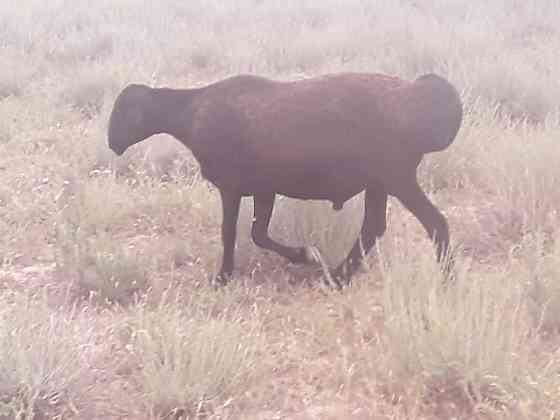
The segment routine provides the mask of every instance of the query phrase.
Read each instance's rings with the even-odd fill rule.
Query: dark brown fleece
[[[244,75],[229,78],[198,89],[154,89],[141,85],[128,85],[116,100],[109,123],[109,146],[120,155],[130,146],[156,133],[169,133],[187,146],[199,162],[203,176],[218,188],[222,196],[224,257],[219,277],[223,282],[233,271],[233,257],[239,201],[242,196],[254,196],[255,220],[252,232],[253,239],[261,247],[275,251],[294,262],[306,262],[308,258],[304,249],[284,246],[271,239],[267,232],[276,193],[294,198],[330,200],[338,210],[349,198],[365,190],[365,215],[360,237],[345,260],[333,273],[335,279],[348,280],[362,259],[362,249],[366,254],[385,230],[387,194],[395,196],[416,216],[436,243],[439,260],[447,253],[449,238],[446,220],[421,191],[416,180],[416,170],[424,154],[445,149],[455,138],[462,122],[462,104],[456,89],[444,79],[434,74],[422,75],[413,82],[378,74],[342,73],[288,82],[274,81],[260,77]]]

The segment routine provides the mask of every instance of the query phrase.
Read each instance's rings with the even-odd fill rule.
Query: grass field
[[[560,417],[560,215],[557,210],[560,202],[560,3],[556,0],[375,0],[168,0],[157,2],[142,0],[4,0],[0,6],[0,258],[0,419],[387,419],[554,419]],[[349,71],[385,72],[411,79],[430,70],[448,78],[461,92],[467,114],[455,143],[447,151],[427,156],[419,171],[420,182],[449,220],[453,244],[458,249],[456,282],[445,287],[434,260],[434,250],[418,222],[395,200],[390,200],[387,232],[350,288],[340,293],[323,288],[321,268],[290,266],[279,256],[257,249],[250,240],[251,201],[242,202],[234,282],[223,290],[213,291],[208,284],[221,259],[219,195],[200,175],[190,152],[167,136],[154,136],[117,159],[106,145],[107,119],[117,93],[129,82],[178,87],[200,86],[237,73],[252,73],[286,80],[330,72]],[[272,236],[286,243],[316,245],[330,266],[344,257],[360,229],[361,195],[334,213],[327,203],[279,199],[273,218]]]

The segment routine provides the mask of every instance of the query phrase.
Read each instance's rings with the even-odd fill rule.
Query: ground
[[[109,1],[26,0],[0,3],[0,172],[4,178],[0,190],[0,419],[62,418],[75,419],[524,419],[556,418],[560,405],[560,357],[558,353],[560,247],[557,241],[560,175],[558,51],[560,11],[556,1],[529,2],[441,0],[364,2],[359,0],[291,1]],[[220,265],[220,205],[218,192],[202,179],[191,153],[168,136],[153,136],[118,158],[107,148],[107,119],[117,93],[128,83],[181,87],[200,86],[234,74],[251,73],[286,80],[336,71],[377,71],[408,78],[432,71],[447,77],[460,91],[467,113],[457,139],[447,150],[427,156],[418,171],[419,182],[448,219],[457,262],[454,283],[443,282],[432,245],[417,221],[394,198],[389,202],[388,230],[351,286],[340,293],[324,287],[322,266],[292,266],[278,256],[259,249],[250,241],[251,201],[244,199],[239,226],[235,277],[222,291],[208,285]],[[317,246],[325,265],[333,266],[347,253],[360,227],[362,196],[358,196],[337,213],[326,203],[279,199],[273,217],[271,235],[285,243]]]

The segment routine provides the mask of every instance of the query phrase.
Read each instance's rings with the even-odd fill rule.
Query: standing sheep
[[[233,272],[236,229],[241,197],[254,196],[254,219],[251,234],[256,245],[279,253],[293,263],[310,262],[304,247],[287,247],[269,237],[268,230],[276,194],[299,199],[329,200],[339,210],[347,200],[365,190],[365,213],[360,235],[345,260],[331,273],[338,286],[347,283],[375,242],[385,232],[387,196],[393,195],[419,220],[436,245],[438,262],[446,256],[449,243],[447,220],[429,200],[419,186],[415,174],[424,154],[446,149],[455,138],[462,121],[462,105],[458,92],[448,81],[434,74],[426,74],[411,82],[379,74],[341,73],[296,81],[282,82],[249,75],[236,76],[196,89],[158,89],[136,84],[129,85],[118,95],[110,117],[108,136],[109,147],[120,156],[132,145],[158,133],[170,134],[189,148],[200,165],[202,175],[217,187],[221,195],[223,216],[222,225],[223,258],[217,281],[224,284]]]

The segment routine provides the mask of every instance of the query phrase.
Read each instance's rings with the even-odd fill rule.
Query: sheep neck
[[[189,134],[192,121],[193,107],[193,100],[200,89],[185,89],[153,88],[153,100],[150,107],[150,120],[148,123],[154,130],[154,134],[168,134],[187,144],[189,140]]]

